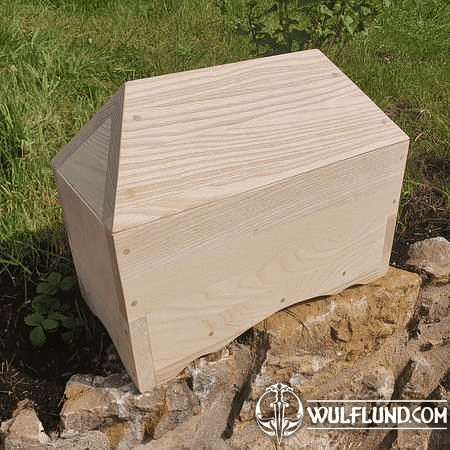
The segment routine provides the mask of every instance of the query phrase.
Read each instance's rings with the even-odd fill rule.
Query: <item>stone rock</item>
[[[328,392],[323,392],[320,398],[327,399],[342,399],[347,400],[351,399],[366,400],[389,400],[394,392],[395,378],[393,371],[377,363],[376,365],[367,363],[358,366],[358,370],[354,374],[350,375],[350,370],[345,375],[346,382],[333,389],[328,389]]]
[[[440,285],[429,284],[422,288],[419,297],[420,313],[426,323],[436,323],[443,320],[450,315],[450,284]]]
[[[293,435],[283,440],[281,445],[278,447],[276,440],[266,435],[253,423],[248,423],[242,428],[237,428],[231,439],[227,443],[226,449],[233,450],[239,450],[243,449],[254,450],[266,449],[275,450],[351,450],[358,449],[363,450],[374,449],[378,449],[385,435],[382,431],[370,431],[366,430],[352,431],[344,431],[338,430],[334,431],[314,430],[310,430],[303,426]]]
[[[166,411],[161,418],[156,427],[154,434],[154,438],[157,439],[169,431],[174,429],[188,417],[199,413],[200,409],[199,405],[199,401],[194,392],[190,390],[185,380],[180,380],[179,382],[170,384],[167,388],[165,401]]]
[[[420,313],[420,320],[416,325],[415,338],[408,342],[406,352],[409,356],[409,360],[397,382],[397,391],[398,398],[413,400],[422,400],[429,397],[445,378],[449,370],[450,352],[450,284],[444,285],[429,285],[422,288],[418,300],[418,309]]]
[[[80,433],[98,429],[104,432],[115,450],[124,450],[141,443],[145,436],[154,432],[155,428],[161,417],[165,398],[165,391],[163,387],[155,388],[151,392],[139,393],[127,375],[114,374],[107,377],[94,377],[83,375],[74,375],[67,384],[65,392],[66,398],[61,414],[62,437],[71,437]]]
[[[409,361],[408,368],[409,373],[408,380],[406,381],[400,394],[401,398],[407,400],[424,400],[439,380],[437,378],[433,366],[428,362],[426,358],[420,355],[417,355]]]
[[[159,438],[144,445],[139,446],[134,450],[147,449],[198,449],[224,450],[229,448],[226,443],[225,438],[229,429],[232,431],[234,420],[242,404],[244,391],[249,385],[253,370],[260,364],[256,355],[251,355],[250,347],[233,342],[221,352],[198,359],[188,366],[188,372],[192,379],[193,392],[200,401],[199,414],[189,416],[172,430],[168,431]],[[179,401],[170,400],[169,404],[179,404]]]
[[[141,443],[144,437],[145,428],[138,420],[131,420],[118,422],[102,427],[102,431],[112,448],[116,450],[127,450]]]
[[[127,450],[135,447],[144,441],[152,439],[148,445],[157,445],[153,448],[163,448],[166,442],[170,449],[171,441],[176,449],[181,449],[180,442],[186,443],[186,448],[200,448],[205,443],[212,443],[217,440],[227,427],[231,413],[229,408],[238,396],[253,367],[252,355],[248,346],[232,343],[221,351],[196,360],[177,378],[166,384],[140,395],[127,377],[115,376],[104,377],[73,376],[66,385],[66,400],[61,413],[63,431],[62,436],[72,438],[78,433],[96,428],[102,431],[114,450]]]
[[[98,431],[87,431],[89,432],[82,433],[75,438],[67,439],[59,439],[54,445],[56,450],[98,450],[110,450],[113,448],[110,443],[107,437],[102,432]]]
[[[15,450],[37,448],[42,446],[50,442],[50,437],[46,434],[40,421],[29,400],[21,400],[12,415],[12,418],[6,421],[1,424],[1,431],[6,437],[4,443],[5,450]]]
[[[432,433],[432,429],[426,430],[407,430],[403,431],[399,428],[396,440],[392,446],[392,450],[429,450],[429,441]]]
[[[450,432],[447,428],[447,430],[434,430],[431,434],[429,441],[429,445],[428,450],[448,450],[450,447]]]
[[[341,371],[356,366],[365,356],[373,354],[382,347],[389,338],[401,332],[413,316],[422,279],[417,275],[391,267],[384,277],[368,285],[352,287],[336,295],[297,304],[275,314],[256,326],[255,330],[268,333],[270,342],[270,348],[260,374],[253,385],[252,393],[241,412],[240,420],[253,420],[256,401],[268,386],[278,381],[288,382],[306,397],[313,398],[328,381],[335,379]],[[406,342],[406,334],[399,337],[404,346]],[[388,368],[385,360],[378,363]]]
[[[450,390],[450,316],[449,311],[450,285],[434,284],[421,288],[422,279],[418,275],[391,268],[386,276],[366,286],[355,286],[339,294],[298,304],[276,313],[219,351],[194,360],[176,379],[145,394],[139,394],[127,378],[116,377],[94,378],[78,376],[71,379],[66,392],[67,400],[63,410],[65,432],[69,434],[96,424],[113,450],[178,450],[198,448],[207,450],[276,449],[292,450],[409,449],[438,450],[449,441],[444,431],[361,430],[349,431],[308,429],[312,422],[305,413],[303,426],[279,446],[276,440],[264,434],[257,425],[254,416],[255,403],[267,387],[277,382],[288,383],[301,398],[305,408],[307,400],[360,400],[359,406],[371,408],[375,399],[382,405],[392,398],[435,401],[447,397]],[[427,440],[437,445],[425,447]]]
[[[426,272],[436,283],[446,283],[450,281],[450,242],[442,237],[436,237],[413,243],[410,247],[408,252],[409,258],[406,264],[408,264]]]

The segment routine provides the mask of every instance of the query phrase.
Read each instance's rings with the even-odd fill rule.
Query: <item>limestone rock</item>
[[[411,245],[408,252],[409,256],[407,263],[408,264],[426,272],[430,275],[435,282],[440,283],[446,283],[450,281],[450,242],[442,237],[436,237],[417,242]]]
[[[98,431],[87,431],[89,432],[82,433],[75,438],[67,439],[59,439],[55,444],[55,450],[84,450],[88,449],[103,450],[110,450],[113,448],[110,443],[107,437],[102,432]]]
[[[230,353],[230,349],[226,347],[219,352],[214,353],[198,359],[189,364],[188,369],[191,375],[193,390],[199,400],[201,409],[209,408],[211,400],[229,387],[229,383],[234,380],[233,372],[236,368],[236,361],[235,356],[239,350],[235,347],[229,346],[235,350],[233,354]]]
[[[422,279],[418,275],[391,268],[386,276],[366,286],[355,286],[339,294],[298,304],[278,312],[220,351],[194,360],[175,380],[144,394],[139,394],[128,379],[76,377],[71,380],[66,393],[68,398],[63,410],[66,430],[86,427],[89,422],[97,423],[113,450],[178,450],[198,448],[208,450],[256,450],[271,449],[298,450],[409,449],[438,450],[449,442],[445,432],[386,430],[319,431],[308,429],[312,420],[305,414],[303,426],[279,446],[274,439],[264,434],[257,425],[253,415],[256,401],[268,386],[277,382],[289,383],[304,402],[313,399],[332,400],[359,399],[359,405],[371,408],[375,399],[382,405],[392,398],[432,401],[448,397],[450,390],[449,362],[450,358],[450,285],[435,284],[421,288]],[[95,411],[98,419],[92,419],[86,410]],[[413,337],[410,331],[411,326],[417,330]]]
[[[383,431],[370,431],[366,430],[354,431],[322,431],[309,430],[304,425],[293,435],[283,440],[281,446],[277,446],[276,440],[266,435],[253,423],[249,423],[241,428],[237,428],[231,439],[227,443],[227,450],[239,450],[243,449],[252,450],[277,450],[281,449],[286,450],[352,450],[356,449],[363,450],[378,449],[385,435]]]
[[[127,450],[132,448],[141,443],[143,439],[145,427],[141,424],[139,420],[134,420],[132,419],[128,421],[122,421],[113,423],[113,424],[102,427],[102,431],[108,442],[114,450]]]
[[[424,400],[439,380],[437,378],[433,367],[424,356],[418,355],[411,359],[408,368],[410,371],[408,379],[403,387],[401,394],[401,398],[407,400]]]
[[[21,400],[15,409],[10,420],[6,421],[1,424],[1,432],[6,435],[4,446],[6,450],[17,450],[43,447],[50,442],[50,437],[44,431],[42,424],[36,414],[31,404],[28,400]]]
[[[398,431],[397,438],[392,447],[392,450],[429,450],[429,441],[432,433],[432,429],[426,430],[408,430],[402,431],[400,428]]]
[[[277,381],[288,381],[306,397],[314,397],[328,381],[334,379],[341,371],[356,366],[366,355],[371,355],[383,347],[388,338],[401,332],[413,316],[422,279],[418,275],[392,268],[384,277],[368,285],[352,287],[336,295],[300,303],[278,312],[256,326],[255,329],[269,334],[270,340],[270,347],[263,367],[253,386],[251,397],[242,410],[240,420],[253,420],[254,404],[267,387]],[[407,336],[403,335],[398,339],[405,341]]]
[[[157,439],[169,431],[174,429],[188,417],[199,413],[199,400],[189,388],[185,380],[180,380],[179,382],[170,384],[166,391],[166,411],[157,424],[154,434],[154,438]]]
[[[450,284],[445,285],[429,285],[422,288],[419,297],[420,322],[416,325],[417,336],[408,342],[407,352],[410,357],[408,364],[404,369],[403,378],[398,380],[398,390],[397,394],[400,398],[412,400],[422,400],[429,397],[446,376],[449,370],[450,352]]]
[[[446,450],[450,448],[450,430],[436,430],[431,433],[428,450]]]
[[[450,316],[450,284],[440,285],[429,284],[422,288],[419,297],[419,301],[421,309],[420,312],[424,320],[427,324],[439,322]]]
[[[252,356],[249,346],[233,342],[220,352],[197,359],[189,365],[188,370],[192,380],[193,395],[200,400],[199,414],[191,415],[177,423],[175,428],[166,432],[160,436],[155,432],[156,439],[144,445],[138,446],[135,450],[147,449],[168,450],[196,449],[221,450],[230,450],[227,433],[232,431],[235,419],[244,399],[245,391],[249,386],[253,371],[259,370],[257,354]],[[178,399],[172,399],[167,403],[171,405],[185,405]],[[165,424],[162,418],[160,423]]]
[[[149,392],[140,394],[129,378],[125,375],[114,374],[107,377],[92,377],[84,375],[74,375],[67,384],[65,392],[66,398],[61,414],[62,437],[71,437],[77,434],[98,429],[104,432],[112,446],[117,450],[125,450],[142,442],[145,435],[152,435],[161,416],[164,403],[165,391],[162,387],[156,388]]]

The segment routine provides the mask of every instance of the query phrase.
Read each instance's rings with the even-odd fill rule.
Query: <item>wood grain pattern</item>
[[[118,165],[124,89],[122,88],[112,98],[60,153],[53,160],[53,166],[55,171],[63,176],[66,181],[75,189],[95,214],[99,218],[111,228],[117,181],[117,169]]]
[[[386,225],[386,230],[384,243],[383,250],[382,260],[379,266],[388,268],[391,255],[391,251],[393,243],[395,232],[397,221],[397,211],[396,213],[391,215],[387,218]]]
[[[354,206],[362,207],[365,199],[358,202],[327,209],[283,227],[279,231],[291,235],[291,240],[280,247],[279,237],[276,232],[264,233],[266,249],[260,249],[257,245],[251,246],[259,260],[253,268],[231,278],[202,289],[197,293],[165,303],[147,314],[158,383],[163,383],[175,376],[192,360],[202,355],[219,349],[253,325],[281,309],[316,296],[335,294],[356,283],[370,282],[385,274],[380,269],[381,250],[380,246],[385,234],[385,227],[378,216],[368,217],[364,208],[359,214],[352,214],[352,227],[341,212],[349,212]],[[179,277],[177,281],[189,283],[189,279]],[[205,271],[212,260],[205,259]],[[311,236],[305,242],[304,235]]]
[[[291,304],[316,296],[335,293],[353,284],[371,281],[383,275],[387,269],[385,262],[386,220],[396,212],[408,147],[407,143],[391,146],[321,168],[264,188],[246,193],[159,221],[113,235],[129,319],[147,317],[157,383],[166,381],[197,356],[216,349],[274,312]]]
[[[168,380],[196,357],[215,350],[279,309],[316,296],[333,294],[353,284],[368,282],[383,275],[387,270],[408,147],[408,137],[335,66],[318,49],[128,82],[53,161],[54,168],[77,272],[86,301],[107,328],[131,377],[142,392]]]
[[[127,229],[275,182],[389,145],[407,140],[407,136],[334,65],[318,49],[301,52],[130,82],[125,85],[124,111],[113,232]]]
[[[154,307],[153,303],[160,300],[150,298],[141,302],[149,285],[155,293],[155,285],[160,287],[157,292],[162,298],[177,297],[186,293],[227,278],[242,271],[247,263],[245,259],[253,257],[242,247],[241,241],[255,238],[266,230],[274,229],[304,216],[313,215],[319,211],[358,197],[372,191],[377,193],[378,199],[376,203],[368,206],[382,213],[387,207],[390,214],[396,213],[406,155],[407,145],[396,145],[328,166],[261,189],[246,193],[150,224],[113,235],[126,303],[127,313],[131,320],[141,317]],[[191,282],[178,290],[177,284],[167,278],[172,272],[176,276],[185,272],[193,274]],[[213,254],[219,263],[209,266],[205,273],[204,259],[207,254]],[[228,268],[220,261],[228,259]],[[347,219],[351,227],[351,214]],[[380,220],[385,227],[385,219]],[[198,269],[194,264],[198,260]],[[260,244],[264,247],[264,239]]]
[[[83,295],[92,312],[99,317],[105,327],[109,332],[123,362],[133,380],[138,383],[128,322],[124,305],[124,301],[120,284],[112,241],[112,237],[104,225],[95,214],[60,174],[55,172],[58,189],[59,197],[64,206],[64,216],[73,258]],[[151,354],[147,356],[151,360]]]
[[[98,217],[102,216],[106,177],[108,156],[110,143],[111,127],[111,119],[107,117],[96,129],[80,146],[73,154],[70,159],[70,164],[63,164],[59,172],[66,178],[70,180],[76,190],[85,200]]]
[[[141,392],[151,390],[156,384],[156,376],[153,361],[153,353],[151,348],[148,325],[146,318],[141,318],[130,322],[130,340],[132,343],[133,358],[135,363],[136,372],[134,375],[133,379],[136,385]]]

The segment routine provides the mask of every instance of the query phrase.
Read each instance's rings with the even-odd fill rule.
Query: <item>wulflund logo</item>
[[[265,392],[259,399],[256,406],[255,414],[257,422],[262,431],[272,437],[276,437],[279,444],[281,444],[283,438],[290,436],[295,433],[300,426],[303,418],[303,407],[300,400],[290,387],[281,383],[277,383],[268,387]]]
[[[299,398],[288,385],[277,383],[268,387],[257,402],[255,412],[256,420],[262,431],[271,437],[276,438],[279,444],[286,438],[292,435],[299,429],[306,413],[306,429],[319,431],[328,430],[390,430],[401,426],[402,431],[411,430],[429,430],[432,426],[432,430],[447,430],[447,419],[448,415],[446,399],[434,400],[432,406],[428,400],[386,399],[307,399],[305,412]]]

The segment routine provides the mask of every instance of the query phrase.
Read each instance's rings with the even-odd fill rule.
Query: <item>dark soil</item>
[[[96,375],[105,375],[122,368],[108,334],[100,322],[91,314],[82,300],[79,291],[75,289],[59,300],[72,306],[77,315],[83,318],[84,326],[75,342],[65,344],[59,332],[46,335],[47,343],[40,349],[33,347],[29,339],[30,327],[24,323],[24,317],[31,313],[30,300],[35,296],[35,287],[31,286],[26,296],[22,286],[15,285],[12,279],[3,273],[0,282],[1,289],[0,296],[0,422],[8,419],[20,400],[27,399],[31,401],[44,427],[47,432],[57,431],[59,423],[59,413],[63,403],[65,385],[70,376],[76,373],[88,373]]]
[[[428,238],[441,236],[450,241],[450,198],[446,198],[445,190],[450,188],[450,155],[444,159],[429,155],[425,155],[413,161],[414,169],[421,174],[424,180],[423,184],[416,189],[410,197],[401,203],[400,215],[395,236],[390,262],[398,267],[405,267],[405,263],[408,257],[408,247],[413,243]]]
[[[32,346],[28,336],[31,328],[24,323],[24,317],[31,312],[30,301],[35,296],[35,284],[28,285],[26,294],[23,285],[17,285],[5,270],[0,277],[0,422],[9,419],[19,400],[27,399],[34,403],[35,409],[47,433],[58,430],[59,414],[63,403],[65,384],[71,375],[77,373],[86,373],[103,376],[123,369],[108,335],[99,321],[89,312],[78,290],[69,293],[60,301],[67,302],[83,318],[84,328],[79,338],[71,344],[65,344],[58,333],[48,336],[48,343],[41,349],[37,349]],[[401,203],[401,211],[393,246],[391,264],[400,267],[405,267],[408,248],[411,243],[431,237],[442,236],[450,240],[450,214],[449,203],[443,192],[450,180],[450,154],[448,158],[438,158],[430,156],[424,156],[414,161],[415,168],[422,176],[425,181],[409,198]]]

